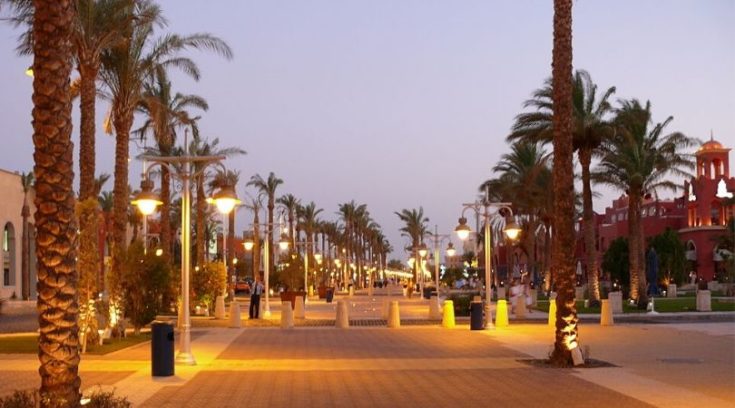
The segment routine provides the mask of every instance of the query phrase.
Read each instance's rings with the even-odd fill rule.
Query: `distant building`
[[[726,233],[727,222],[733,217],[733,206],[724,204],[724,199],[718,197],[718,193],[735,191],[735,178],[730,177],[728,156],[731,149],[712,139],[701,146],[695,153],[696,163],[696,175],[684,183],[684,196],[669,200],[661,200],[651,197],[645,199],[642,208],[642,228],[646,239],[657,235],[670,228],[676,231],[687,249],[686,256],[690,263],[688,268],[706,281],[713,280],[724,259],[716,245],[717,238]],[[597,245],[601,263],[602,257],[614,239],[628,236],[628,197],[624,195],[612,201],[612,205],[606,208],[604,214],[596,214]],[[584,245],[580,220],[577,226],[578,236],[577,258],[586,271],[586,259],[584,255]]]
[[[0,215],[0,224],[3,228],[2,243],[0,254],[0,264],[2,264],[2,280],[0,284],[0,298],[10,298],[14,296],[19,299],[25,298],[36,299],[36,283],[35,230],[33,226],[33,217],[35,210],[33,203],[35,194],[32,188],[28,193],[27,201],[30,209],[28,217],[28,235],[30,254],[28,276],[24,278],[21,270],[23,221],[22,213],[24,194],[20,174],[0,169]]]

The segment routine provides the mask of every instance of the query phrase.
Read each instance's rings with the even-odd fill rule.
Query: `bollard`
[[[215,318],[218,319],[224,319],[226,315],[225,314],[225,301],[224,296],[221,296],[221,295],[216,297],[215,306]]]
[[[622,292],[618,291],[608,293],[608,298],[610,302],[611,309],[613,314],[618,313],[623,313],[622,298]]]
[[[445,300],[443,303],[443,308],[442,327],[447,328],[455,328],[455,319],[453,301],[451,300]]]
[[[291,301],[285,301],[281,303],[281,329],[290,329],[294,327],[294,318],[293,311],[291,308]]]
[[[429,304],[429,319],[440,319],[441,317],[441,311],[439,299],[437,295],[432,295]]]
[[[344,300],[338,300],[337,303],[335,326],[338,328],[342,328],[344,329],[349,328],[349,319],[348,315],[347,302]]]
[[[230,312],[229,310],[230,315],[229,328],[241,328],[241,311],[239,303],[233,300],[230,305]]]
[[[509,325],[507,301],[503,299],[499,299],[497,303],[496,313],[495,320],[495,327],[506,327]]]
[[[514,314],[516,318],[525,318],[527,313],[526,299],[525,295],[522,294],[517,297],[514,313]]]
[[[675,284],[668,284],[667,287],[666,296],[669,298],[676,298],[677,296],[677,285]]]
[[[696,295],[696,310],[699,311],[707,311],[707,312],[711,311],[711,294],[710,290],[697,290]]]
[[[556,297],[549,299],[549,308],[548,325],[554,327],[556,326],[556,312],[557,308],[556,303]]]
[[[391,301],[389,308],[389,315],[387,323],[387,327],[392,328],[399,328],[401,324],[400,322],[399,303],[398,301]]]
[[[390,300],[386,299],[382,301],[381,315],[381,319],[388,321],[389,312]]]
[[[350,297],[354,296],[354,287],[355,286],[351,285],[349,286],[349,290],[348,294]]]
[[[297,296],[295,297],[294,312],[294,317],[298,319],[304,319],[305,317],[305,299],[301,296]]]
[[[614,320],[612,310],[612,308],[610,304],[609,299],[601,299],[601,315],[600,326],[610,326],[614,325]]]

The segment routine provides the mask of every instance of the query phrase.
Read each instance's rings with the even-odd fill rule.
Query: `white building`
[[[22,211],[24,199],[24,194],[20,174],[0,169],[0,225],[3,229],[2,242],[2,247],[0,251],[0,262],[3,272],[0,281],[0,298],[8,298],[15,297],[19,299],[27,298],[36,299],[36,285],[37,279],[35,257],[35,231],[33,227],[33,217],[35,210],[33,203],[34,193],[32,189],[28,192],[27,200],[30,212],[28,219],[28,235],[30,252],[29,267],[29,274],[24,281],[22,273],[22,245],[23,223]]]

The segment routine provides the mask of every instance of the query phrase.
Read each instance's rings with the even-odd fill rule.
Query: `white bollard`
[[[230,315],[229,328],[241,328],[241,311],[239,303],[233,300],[230,305],[230,309],[229,311]]]
[[[399,301],[391,301],[389,308],[389,317],[387,323],[387,327],[392,328],[400,328],[400,324]]]
[[[440,304],[438,296],[432,296],[429,303],[429,319],[440,319],[441,315]]]
[[[294,327],[294,318],[293,311],[291,307],[291,301],[283,301],[281,304],[281,329],[290,329]]]
[[[305,299],[301,296],[297,296],[295,297],[294,312],[294,317],[298,319],[305,319]]]
[[[522,294],[517,297],[514,313],[514,314],[516,318],[525,318],[527,313],[526,300],[526,296]]]
[[[609,292],[608,297],[611,308],[613,314],[618,313],[623,313],[622,298],[622,292],[619,291]]]
[[[347,304],[346,300],[338,300],[337,303],[335,326],[338,328],[342,328],[344,329],[349,328],[349,320]]]
[[[389,312],[390,300],[386,299],[382,301],[381,318],[382,319],[387,321],[388,320]]]
[[[224,296],[221,295],[216,297],[215,306],[215,318],[218,319],[224,319],[226,315],[225,308],[225,301]]]
[[[351,286],[350,285],[348,294],[350,297],[354,296],[354,286],[355,285]]]
[[[601,299],[601,318],[600,322],[601,326],[610,326],[614,325],[614,320],[612,310],[609,299]]]
[[[669,298],[676,298],[677,296],[677,285],[675,284],[668,284],[667,287],[666,296]]]
[[[696,293],[696,310],[699,311],[707,311],[707,312],[711,311],[711,292],[708,290],[698,290]]]

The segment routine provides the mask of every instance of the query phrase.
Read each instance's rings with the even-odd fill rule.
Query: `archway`
[[[12,287],[16,285],[16,257],[15,234],[15,228],[11,222],[7,222],[4,227],[3,236],[2,258],[3,262],[3,286]],[[16,295],[20,295],[17,292]]]

